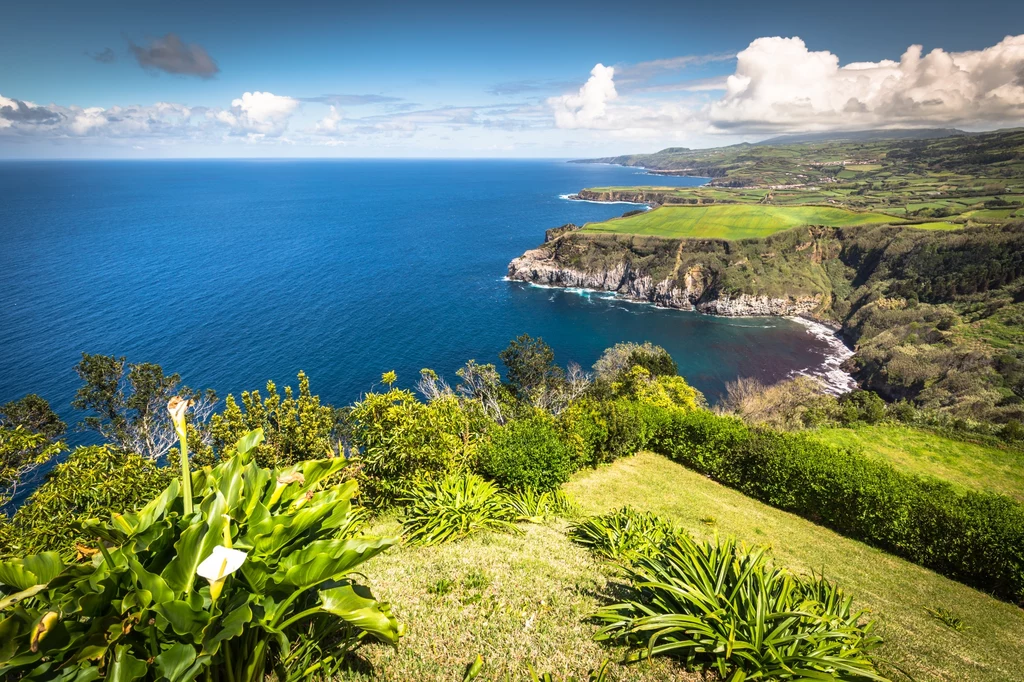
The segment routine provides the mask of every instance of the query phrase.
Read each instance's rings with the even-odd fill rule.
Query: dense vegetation
[[[115,668],[129,679],[192,679],[200,674],[228,680],[256,679],[272,671],[280,680],[342,673],[353,648],[370,641],[397,642],[405,627],[349,575],[360,564],[398,541],[365,530],[366,515],[397,519],[407,547],[425,547],[495,533],[524,534],[523,524],[578,513],[559,490],[573,474],[651,448],[742,492],[1014,602],[1024,604],[1024,507],[1008,497],[970,492],[904,473],[880,461],[811,438],[712,413],[662,348],[623,343],[605,352],[591,372],[557,365],[546,343],[523,335],[501,353],[506,380],[493,365],[465,364],[454,387],[429,370],[422,371],[417,394],[397,386],[394,372],[382,376],[384,388],[343,409],[322,405],[301,373],[298,391],[247,393],[210,416],[193,411],[209,393],[183,390],[157,412],[133,395],[163,395],[167,382],[119,382],[112,392],[106,376],[126,377],[134,367],[148,367],[147,376],[164,377],[160,369],[84,355],[83,364],[114,368],[114,373],[82,372],[82,395],[106,395],[104,400],[79,401],[80,408],[98,417],[86,426],[118,423],[106,445],[75,448],[0,528],[1,581],[0,628],[11,644],[0,651],[0,672],[16,679],[54,679]],[[599,635],[629,660],[633,645],[726,675],[772,673],[803,659],[808,669],[843,679],[872,679],[875,641],[865,620],[833,582],[796,575],[725,539],[719,545],[691,541],[662,519],[626,512],[615,521],[581,521],[572,536],[629,567],[639,596],[626,605],[606,603],[595,615],[608,626]],[[721,650],[721,619],[701,616],[688,606],[649,593],[660,564],[668,591],[699,576],[667,565],[714,556],[748,569],[731,575],[737,591],[717,608],[728,610],[732,630],[754,639],[749,656]],[[62,428],[35,397],[7,407],[3,433],[34,434],[30,448],[56,447]],[[860,393],[803,411],[800,424],[886,420],[890,409],[874,394]],[[748,608],[756,587],[782,612],[801,611],[787,627],[803,644],[793,649],[764,648],[764,614]],[[646,636],[652,603],[662,610],[650,623],[681,617],[679,628],[652,640]],[[154,449],[145,438],[120,437],[147,431],[177,435],[179,450]],[[90,633],[114,623],[120,633],[95,644]],[[83,594],[100,583],[103,595],[83,605]],[[11,467],[33,460],[22,451],[11,451]]]

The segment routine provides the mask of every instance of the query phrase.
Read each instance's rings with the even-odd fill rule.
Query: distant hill
[[[795,134],[782,135],[755,143],[757,145],[776,145],[797,144],[815,142],[860,142],[882,140],[905,139],[932,139],[969,134],[964,131],[953,128],[930,128],[926,129],[895,129]]]
[[[967,133],[953,128],[856,131],[844,133],[818,133],[777,137],[757,144],[746,143],[707,149],[668,148],[652,154],[641,154],[583,160],[576,162],[605,163],[644,168],[653,174],[709,177],[714,187],[779,187],[832,183],[847,179],[846,165],[855,166],[858,172],[875,171],[892,162],[919,166],[918,172],[948,171],[972,175],[984,172],[996,177],[1008,174],[1015,176],[1024,157],[1024,128],[978,133]]]

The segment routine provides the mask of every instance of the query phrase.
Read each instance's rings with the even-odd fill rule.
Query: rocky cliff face
[[[741,293],[733,294],[718,291],[714,270],[698,263],[672,277],[656,278],[642,268],[634,266],[628,258],[599,267],[586,269],[570,266],[560,261],[555,250],[546,245],[526,252],[508,265],[509,279],[550,286],[573,287],[613,292],[633,300],[653,303],[660,306],[726,316],[788,316],[810,314],[823,304],[822,295],[804,295],[777,297]]]

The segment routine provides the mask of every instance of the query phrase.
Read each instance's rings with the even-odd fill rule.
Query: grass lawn
[[[375,643],[359,649],[357,665],[340,679],[406,682],[425,680],[461,681],[466,667],[480,653],[486,666],[479,680],[527,680],[529,663],[540,673],[551,672],[559,681],[570,675],[582,680],[605,659],[621,660],[624,650],[605,647],[591,641],[597,627],[588,621],[589,614],[613,599],[612,570],[566,538],[564,521],[549,525],[526,524],[524,536],[488,533],[432,548],[394,547],[361,567],[376,597],[389,601],[408,631],[395,649]],[[611,678],[617,680],[697,682],[704,679],[666,659],[638,666],[612,666]],[[401,528],[395,522],[378,524],[372,534],[398,534]]]
[[[879,213],[850,211],[845,209],[820,206],[785,206],[736,204],[686,207],[663,206],[641,214],[586,225],[582,231],[596,233],[619,233],[680,238],[687,237],[700,238],[739,239],[763,237],[782,230],[808,224],[838,226],[884,223],[902,223],[903,219]]]
[[[582,473],[566,486],[588,513],[606,512],[627,504],[673,518],[695,534],[708,536],[715,532],[735,535],[746,542],[772,545],[775,560],[799,572],[821,571],[842,583],[855,598],[856,606],[871,610],[885,643],[878,651],[883,671],[894,680],[907,680],[894,666],[899,667],[919,682],[927,680],[993,682],[1020,679],[1024,661],[1024,611],[923,568],[746,497],[658,455],[642,453],[597,470]],[[946,607],[962,618],[970,629],[957,633],[929,616],[925,608]]]
[[[835,445],[862,450],[866,454],[886,460],[898,468],[911,473],[939,478],[962,487],[1005,494],[1024,503],[1024,452],[969,443],[948,438],[927,431],[899,426],[886,426],[878,425],[853,429],[831,428],[820,429],[814,432],[815,437]]]

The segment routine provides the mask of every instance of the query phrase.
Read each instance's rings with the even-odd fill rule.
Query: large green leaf
[[[177,643],[172,645],[162,653],[155,657],[155,666],[159,681],[178,682],[183,678],[185,673],[192,665],[196,658],[196,652],[193,646]]]
[[[147,571],[135,558],[129,558],[129,567],[132,574],[135,578],[142,589],[148,592],[151,596],[152,601],[142,605],[148,607],[151,602],[162,603],[174,599],[174,593],[161,576],[157,574]]]
[[[106,678],[110,682],[132,682],[145,676],[148,669],[146,662],[137,658],[130,653],[128,645],[118,645],[115,650],[115,654]]]
[[[402,625],[391,615],[389,604],[375,600],[366,588],[349,584],[325,590],[319,592],[322,609],[388,643],[395,644],[403,633]]]
[[[168,564],[161,574],[168,587],[178,594],[183,594],[191,590],[199,564],[211,554],[215,546],[223,544],[223,532],[226,522],[224,515],[226,506],[224,498],[218,492],[208,509],[205,520],[194,522],[181,533],[179,540],[174,545],[176,555]]]
[[[195,609],[186,602],[181,600],[173,600],[167,602],[154,604],[153,610],[164,620],[168,623],[176,634],[183,636],[189,636],[196,642],[201,641],[203,630],[210,621],[210,614],[205,611]],[[157,624],[161,625],[160,619]]]
[[[240,636],[244,630],[246,624],[253,620],[253,613],[248,603],[245,603],[211,622],[204,633],[203,652],[214,656],[218,652],[222,643],[229,640]]]
[[[46,585],[60,574],[64,567],[64,563],[56,552],[44,552],[21,559],[18,558],[0,562],[0,584],[12,587],[20,591],[26,590],[36,585]]]
[[[359,537],[349,539],[316,541],[289,555],[281,564],[278,572],[274,577],[276,581],[300,587],[310,587],[331,579],[340,579],[345,573],[396,543],[397,538],[381,538]]]
[[[239,439],[235,447],[236,455],[243,456],[247,455],[254,448],[264,441],[264,433],[262,428],[257,429],[249,432]]]

